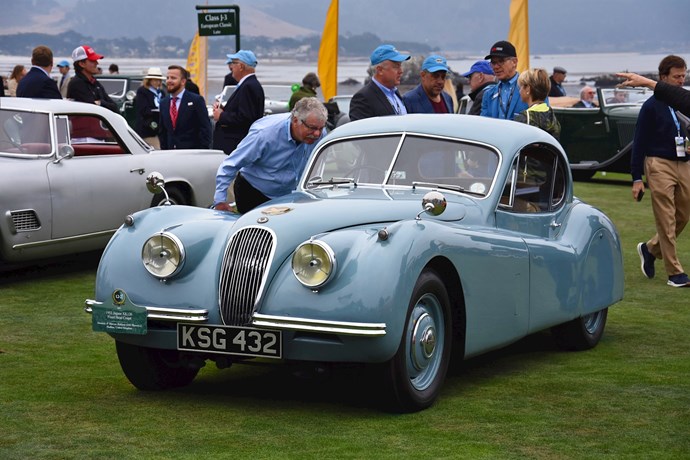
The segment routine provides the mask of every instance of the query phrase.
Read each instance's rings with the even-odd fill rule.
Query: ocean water
[[[553,66],[562,66],[568,70],[566,88],[579,86],[581,78],[587,79],[602,74],[607,74],[622,71],[630,71],[642,73],[651,73],[656,72],[659,61],[667,54],[617,53],[549,55],[531,56],[530,66],[545,68],[550,74]],[[257,76],[263,84],[285,84],[290,85],[301,82],[302,77],[308,72],[317,72],[317,63],[285,59],[262,59],[259,55],[259,64],[257,68]],[[173,59],[106,58],[99,64],[104,70],[112,63],[117,63],[122,74],[142,74],[150,67],[159,67],[164,70],[169,64],[187,64]],[[369,61],[365,59],[341,59],[338,66],[338,81],[342,82],[352,78],[361,84],[366,78]],[[215,59],[208,62],[208,94],[216,94],[220,92],[224,76],[229,72],[224,61]],[[30,57],[18,56],[0,56],[0,73],[6,77],[16,64],[30,65]],[[465,73],[476,60],[483,59],[483,56],[470,56],[460,59],[449,59],[448,63],[452,70],[459,73]],[[339,94],[353,94],[361,85],[339,85]],[[690,51],[679,55],[690,62]],[[55,62],[66,59],[71,62],[70,57],[56,56]],[[53,71],[57,76],[57,67]]]

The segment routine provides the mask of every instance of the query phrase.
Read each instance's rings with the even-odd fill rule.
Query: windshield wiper
[[[354,178],[337,177],[333,177],[326,181],[320,180],[320,177],[315,177],[314,180],[308,182],[307,185],[309,188],[326,185],[331,186],[347,184],[353,184],[356,186],[357,184]]]
[[[450,190],[460,192],[477,196],[485,196],[484,193],[475,192],[468,190],[461,186],[450,184],[445,184],[425,182],[412,182],[413,191],[417,186],[437,188],[446,190]]]

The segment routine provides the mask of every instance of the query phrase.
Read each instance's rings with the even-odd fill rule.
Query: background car
[[[121,114],[127,121],[130,126],[134,127],[136,119],[136,114],[134,106],[134,101],[137,89],[143,84],[143,75],[125,75],[115,74],[113,75],[99,75],[97,78],[113,101],[117,103],[119,109]]]
[[[123,374],[140,390],[160,390],[190,384],[207,359],[222,368],[241,362],[286,362],[323,368],[340,363],[365,365],[375,370],[371,382],[397,411],[417,411],[430,406],[438,398],[451,358],[461,360],[508,344],[534,332],[550,328],[557,344],[570,351],[594,348],[604,332],[608,308],[623,297],[623,274],[620,241],[614,225],[602,212],[574,197],[567,158],[559,144],[542,130],[520,123],[476,117],[431,114],[372,118],[345,124],[325,137],[313,152],[296,192],[269,202],[243,215],[183,206],[140,211],[117,232],[104,252],[97,272],[95,298],[85,301],[95,331],[108,332],[114,339]]]
[[[647,89],[631,89],[597,88],[597,108],[578,108],[557,106],[554,97],[554,112],[561,125],[560,141],[568,156],[573,177],[580,180],[588,180],[598,171],[630,173],[630,160],[636,122],[641,106],[654,92]],[[572,102],[576,102],[577,98],[566,98]]]
[[[69,101],[3,98],[0,108],[0,186],[2,190],[0,204],[0,262],[23,261],[98,249],[103,247],[128,214],[162,203],[163,195],[152,198],[146,189],[144,178],[154,169],[168,175],[172,188],[167,190],[174,204],[209,206],[212,202],[215,172],[225,156],[220,150],[155,151],[132,130],[121,116],[95,105]]]

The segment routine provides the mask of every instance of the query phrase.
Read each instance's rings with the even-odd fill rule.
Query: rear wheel
[[[122,369],[125,375],[134,386],[141,390],[162,390],[185,386],[191,383],[199,371],[199,367],[191,367],[189,362],[181,360],[178,350],[165,350],[148,348],[116,341],[117,354]]]
[[[396,354],[387,365],[388,384],[392,389],[394,409],[403,412],[413,412],[430,407],[438,396],[445,378],[450,357],[451,341],[450,301],[444,285],[438,275],[432,270],[424,270],[417,281],[409,305],[402,339]]]
[[[608,309],[604,309],[551,328],[552,335],[560,348],[570,351],[580,351],[590,349],[596,346],[602,337],[605,327]]]

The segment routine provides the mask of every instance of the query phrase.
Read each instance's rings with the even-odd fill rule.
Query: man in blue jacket
[[[446,59],[438,55],[431,55],[425,59],[422,65],[420,76],[422,81],[418,86],[408,92],[403,96],[403,100],[408,113],[453,113],[453,105],[452,98],[443,90],[447,73],[449,69],[447,65]]]
[[[515,48],[509,41],[499,41],[494,44],[485,59],[490,61],[491,67],[499,84],[486,88],[482,100],[481,116],[510,120],[514,120],[514,115],[528,109],[527,104],[521,100],[517,83],[519,74],[517,70],[518,59]]]
[[[63,99],[55,81],[49,76],[53,66],[53,54],[51,49],[45,46],[41,45],[33,49],[31,61],[32,67],[25,77],[21,79],[17,87],[17,97],[53,99]]]

